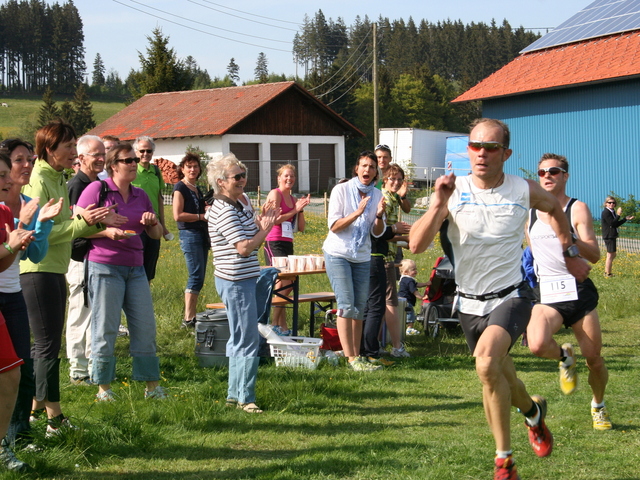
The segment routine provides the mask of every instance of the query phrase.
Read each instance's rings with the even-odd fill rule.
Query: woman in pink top
[[[269,194],[266,200],[266,204],[273,204],[275,209],[280,208],[281,213],[271,231],[267,237],[264,249],[266,264],[272,265],[272,257],[286,257],[294,254],[293,243],[293,231],[297,224],[298,231],[304,231],[305,222],[303,209],[310,203],[310,194],[297,200],[292,196],[291,192],[296,180],[295,166],[288,164],[279,167],[277,171],[278,188],[273,189]],[[287,335],[291,333],[287,326],[284,307],[274,307],[271,323],[276,333]],[[276,290],[291,284],[292,280],[283,280],[276,283]],[[287,295],[291,290],[290,288],[279,292]]]

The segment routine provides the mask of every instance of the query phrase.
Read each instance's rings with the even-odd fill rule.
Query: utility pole
[[[374,135],[373,137],[374,141],[373,146],[377,146],[379,141],[378,137],[379,133],[378,96],[377,62],[377,22],[372,22],[373,34],[373,64],[372,68],[373,92],[373,119]]]

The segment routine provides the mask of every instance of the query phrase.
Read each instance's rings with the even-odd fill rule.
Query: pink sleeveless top
[[[286,241],[293,242],[293,238],[286,238],[282,236],[282,226],[279,224],[274,225],[272,229],[266,238],[266,241]],[[295,209],[295,200],[292,195],[290,199],[294,200],[294,207],[289,207],[285,201],[284,196],[279,188],[276,188],[277,192],[280,194],[281,198],[280,206],[281,210],[281,214],[285,214]],[[293,217],[287,221],[292,223]]]

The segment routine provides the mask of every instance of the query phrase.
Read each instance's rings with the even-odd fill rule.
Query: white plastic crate
[[[307,337],[294,337],[281,337],[283,341],[273,340],[269,340],[270,351],[276,362],[276,366],[297,367],[304,367],[314,371],[320,362],[319,348],[322,344],[322,339]]]

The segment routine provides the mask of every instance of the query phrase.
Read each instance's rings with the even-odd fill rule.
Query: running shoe
[[[420,333],[419,331],[414,328],[410,327],[406,329],[406,335],[411,336],[419,335]]]
[[[604,406],[600,408],[591,408],[591,411],[593,423],[593,428],[597,430],[612,430],[612,422],[610,421],[609,414],[605,406]]]
[[[69,419],[62,414],[57,417],[48,419],[48,422],[45,435],[46,438],[51,438],[62,433],[66,430],[78,430],[78,427],[73,425],[69,420]]]
[[[365,360],[364,357],[356,357],[355,361],[348,362],[349,367],[355,371],[362,372],[366,372],[378,370],[383,369],[382,365],[374,365]]]
[[[153,390],[149,391],[145,390],[144,396],[145,400],[149,399],[160,400],[165,400],[169,399],[169,397],[164,388],[160,386],[156,386]]]
[[[3,466],[6,470],[18,472],[25,472],[30,468],[28,464],[18,459],[10,447],[8,442],[6,438],[1,441],[0,447],[0,466]]]
[[[96,400],[94,401],[99,402],[111,402],[116,401],[116,396],[114,392],[110,389],[100,392],[95,395]]]
[[[196,324],[196,319],[194,316],[193,318],[189,320],[183,319],[182,321],[181,328],[186,328],[188,329],[195,328]],[[127,328],[122,325],[120,327],[118,336],[121,336],[122,329],[124,328],[127,332],[123,335],[129,335],[129,332]]]
[[[525,421],[528,431],[529,441],[536,455],[540,457],[545,457],[551,454],[553,447],[553,437],[545,423],[545,419],[547,411],[547,402],[542,396],[535,395],[530,398],[537,404],[540,412],[540,416],[538,424],[534,426],[531,426]]]
[[[576,358],[574,352],[573,346],[568,343],[562,344],[562,348],[567,354],[566,362],[559,362],[560,377],[560,388],[565,395],[568,395],[576,391],[577,385]],[[565,365],[570,362],[570,365]]]
[[[42,409],[31,410],[31,413],[29,419],[29,423],[33,423],[41,419],[44,415],[46,411],[43,407]]]
[[[385,367],[389,367],[395,364],[395,362],[393,361],[382,358],[368,357],[367,358],[368,362],[374,365],[381,365]]]
[[[410,355],[406,350],[404,345],[400,345],[402,346],[399,348],[392,348],[391,355],[392,356],[397,358],[410,357]]]
[[[494,480],[520,480],[515,463],[515,462],[510,454],[507,458],[496,458],[495,461]]]
[[[91,381],[89,376],[84,376],[82,377],[70,377],[70,382],[72,385],[81,386],[90,386],[94,384]]]

